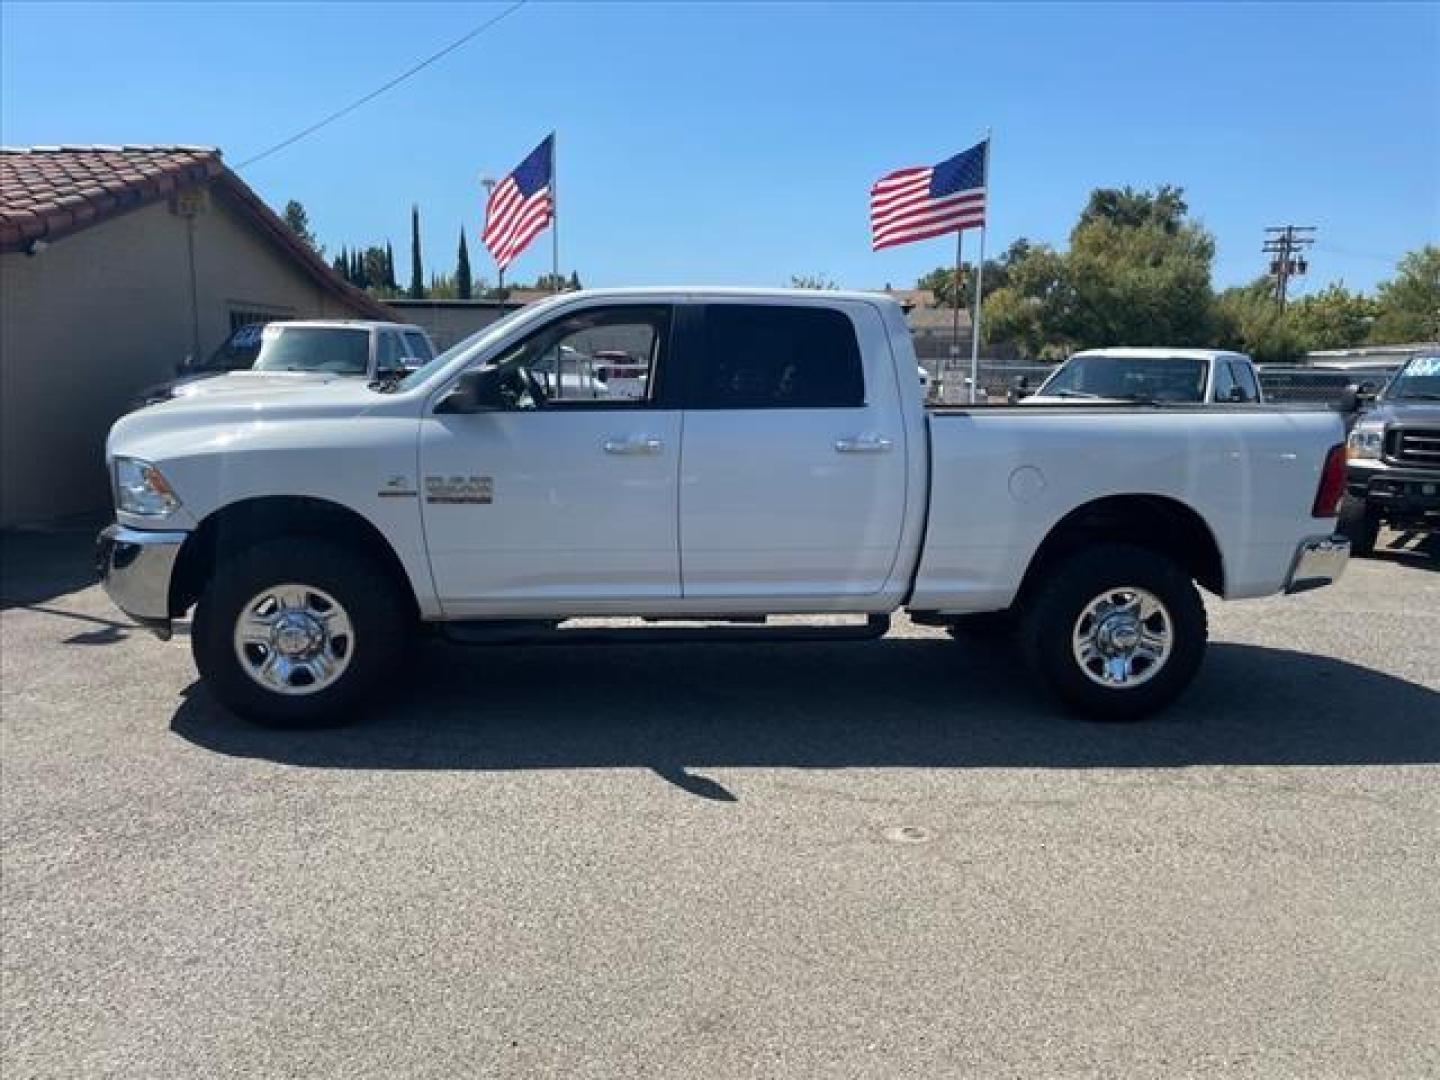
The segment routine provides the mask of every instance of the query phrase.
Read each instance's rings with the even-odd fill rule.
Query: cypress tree
[[[472,276],[465,233],[463,226],[460,231],[456,273],[455,278],[457,298],[469,300],[472,296]]]
[[[425,294],[421,248],[418,205],[412,204],[412,261],[409,292],[410,299],[423,299]]]
[[[385,283],[388,289],[394,290],[398,288],[395,273],[393,251],[390,243],[387,238],[385,249],[385,274],[386,278]]]
[[[346,253],[343,246],[331,262],[332,268],[340,277],[348,280],[348,271],[346,263]]]

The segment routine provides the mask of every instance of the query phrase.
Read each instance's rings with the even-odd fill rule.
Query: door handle
[[[618,455],[652,455],[660,453],[663,449],[663,442],[659,439],[652,436],[637,436],[629,438],[614,438],[606,439],[602,444],[602,448],[607,454]]]
[[[834,443],[834,449],[841,453],[874,453],[890,451],[893,447],[893,440],[881,436],[866,435],[839,439]]]

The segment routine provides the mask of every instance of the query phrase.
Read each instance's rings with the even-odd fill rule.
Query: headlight
[[[1384,432],[1383,425],[1362,423],[1354,427],[1347,440],[1346,458],[1350,460],[1361,459],[1378,459],[1381,455]]]
[[[114,464],[117,506],[122,511],[144,517],[166,517],[180,507],[180,501],[161,472],[149,462],[129,457],[117,457]]]

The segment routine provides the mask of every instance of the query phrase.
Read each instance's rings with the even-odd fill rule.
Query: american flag
[[[502,272],[526,247],[533,238],[551,223],[553,216],[553,133],[531,152],[519,166],[493,187],[488,198],[482,241],[493,256]]]
[[[935,166],[906,168],[890,173],[876,181],[871,190],[872,249],[876,250],[985,224],[987,145],[987,140]]]

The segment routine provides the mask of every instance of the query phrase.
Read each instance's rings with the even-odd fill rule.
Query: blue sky
[[[1286,222],[1319,226],[1308,289],[1335,279],[1366,289],[1387,276],[1400,253],[1440,238],[1440,5],[1315,5],[567,4],[532,1],[501,25],[349,117],[241,173],[274,207],[298,197],[329,249],[391,239],[400,262],[408,252],[409,204],[420,204],[427,269],[452,269],[459,228],[469,228],[476,272],[493,280],[493,265],[474,245],[483,200],[478,176],[508,170],[550,129],[558,131],[562,263],[592,285],[673,282],[784,284],[793,272],[823,273],[848,286],[902,285],[954,256],[950,237],[871,253],[866,215],[868,184],[894,167],[932,163],[967,146],[993,126],[991,252],[1020,235],[1062,244],[1091,187],[1177,183],[1217,240],[1216,285],[1239,283],[1262,273],[1262,227]],[[5,5],[0,10],[0,135],[6,145],[145,142],[218,145],[232,166],[375,87],[503,8],[504,4]],[[549,270],[549,241],[543,237],[511,268],[512,281]]]

